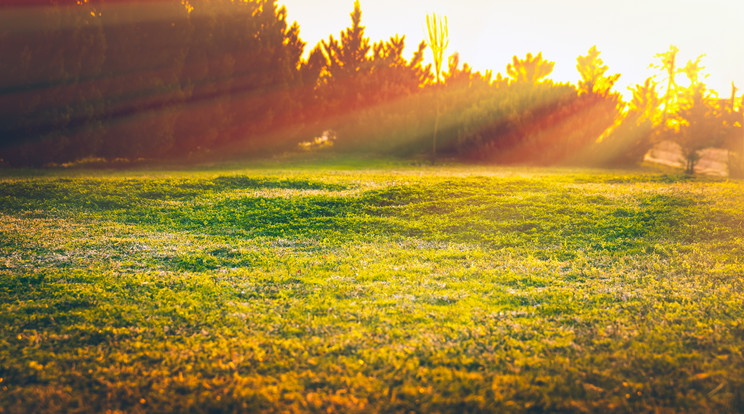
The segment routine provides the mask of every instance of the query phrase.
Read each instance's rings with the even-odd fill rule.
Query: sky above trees
[[[576,59],[595,44],[602,53],[602,57],[612,73],[622,73],[615,89],[629,97],[627,86],[643,83],[645,78],[659,72],[647,66],[655,62],[654,54],[666,51],[672,43],[680,48],[679,61],[684,62],[703,54],[703,73],[710,76],[704,81],[724,98],[729,95],[731,80],[744,90],[744,55],[741,44],[744,34],[744,2],[731,0],[631,0],[614,2],[602,0],[504,0],[494,1],[472,0],[361,0],[363,24],[372,41],[386,39],[395,34],[406,35],[408,49],[406,55],[411,55],[419,41],[426,39],[425,15],[432,12],[449,17],[450,53],[459,52],[462,61],[470,63],[476,70],[492,70],[503,73],[512,56],[541,52],[548,59],[556,62],[551,78],[557,81],[577,82]],[[306,53],[321,39],[326,39],[331,33],[335,36],[349,24],[349,14],[353,8],[353,0],[325,0],[318,2],[303,0],[278,0],[288,8],[288,20],[301,24],[301,38],[308,43]]]

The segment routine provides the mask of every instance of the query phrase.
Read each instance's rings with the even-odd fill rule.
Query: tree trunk
[[[687,153],[686,160],[686,164],[685,173],[689,175],[693,175],[694,173],[694,169],[696,164],[699,159],[699,155],[697,151],[695,150],[691,150],[693,151]]]

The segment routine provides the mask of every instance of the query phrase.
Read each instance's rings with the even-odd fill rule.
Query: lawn
[[[17,412],[543,412],[738,412],[744,411],[744,182],[645,172],[448,166],[420,167],[393,164],[362,166],[307,165],[292,169],[278,166],[170,171],[0,171],[0,413]]]

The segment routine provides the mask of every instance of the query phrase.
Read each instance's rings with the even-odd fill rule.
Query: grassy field
[[[0,413],[35,412],[527,412],[740,412],[744,411],[744,182],[648,173],[484,167],[393,167],[221,168],[192,171],[145,171],[3,172],[0,191]]]

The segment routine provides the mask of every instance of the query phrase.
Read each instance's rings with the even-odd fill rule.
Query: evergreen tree
[[[350,15],[353,24],[340,34],[340,40],[336,40],[331,34],[328,41],[321,42],[326,59],[326,63],[321,82],[324,83],[323,98],[329,113],[341,113],[359,109],[366,101],[364,97],[364,87],[365,81],[372,71],[369,55],[371,48],[370,39],[364,35],[365,26],[361,26],[362,11],[358,0],[354,4],[354,9]]]
[[[403,131],[409,131],[411,137],[417,137],[419,133],[411,128],[418,129],[420,109],[421,103],[417,97],[422,91],[421,86],[430,80],[430,66],[423,67],[423,56],[426,45],[422,42],[410,60],[404,58],[405,38],[397,35],[372,44],[365,34],[361,22],[362,12],[358,0],[351,14],[351,25],[341,33],[338,40],[332,36],[315,47],[301,67],[302,82],[305,86],[305,96],[312,95],[312,103],[305,105],[304,117],[315,130],[314,135],[326,130],[333,130],[339,138],[338,147],[342,149],[373,149],[383,151],[402,139]]]
[[[298,70],[304,44],[299,37],[299,27],[286,25],[286,9],[277,7],[275,0],[170,0],[162,1],[130,0],[125,7],[111,0],[51,0],[33,16],[34,20],[0,26],[0,45],[4,55],[0,65],[0,158],[19,164],[57,162],[93,155],[110,157],[159,157],[186,154],[240,141],[255,149],[287,141],[286,125],[301,109],[292,92],[304,82]]]
[[[100,154],[108,158],[126,157],[131,158],[163,156],[173,150],[177,143],[177,125],[181,104],[188,94],[182,83],[182,76],[191,38],[191,29],[187,20],[187,10],[178,2],[160,2],[154,3],[140,0],[130,2],[126,8],[114,3],[102,2],[97,5],[102,20],[107,46],[106,58],[101,73],[106,108],[105,119],[105,135]],[[142,19],[142,15],[151,15],[153,19]]]

